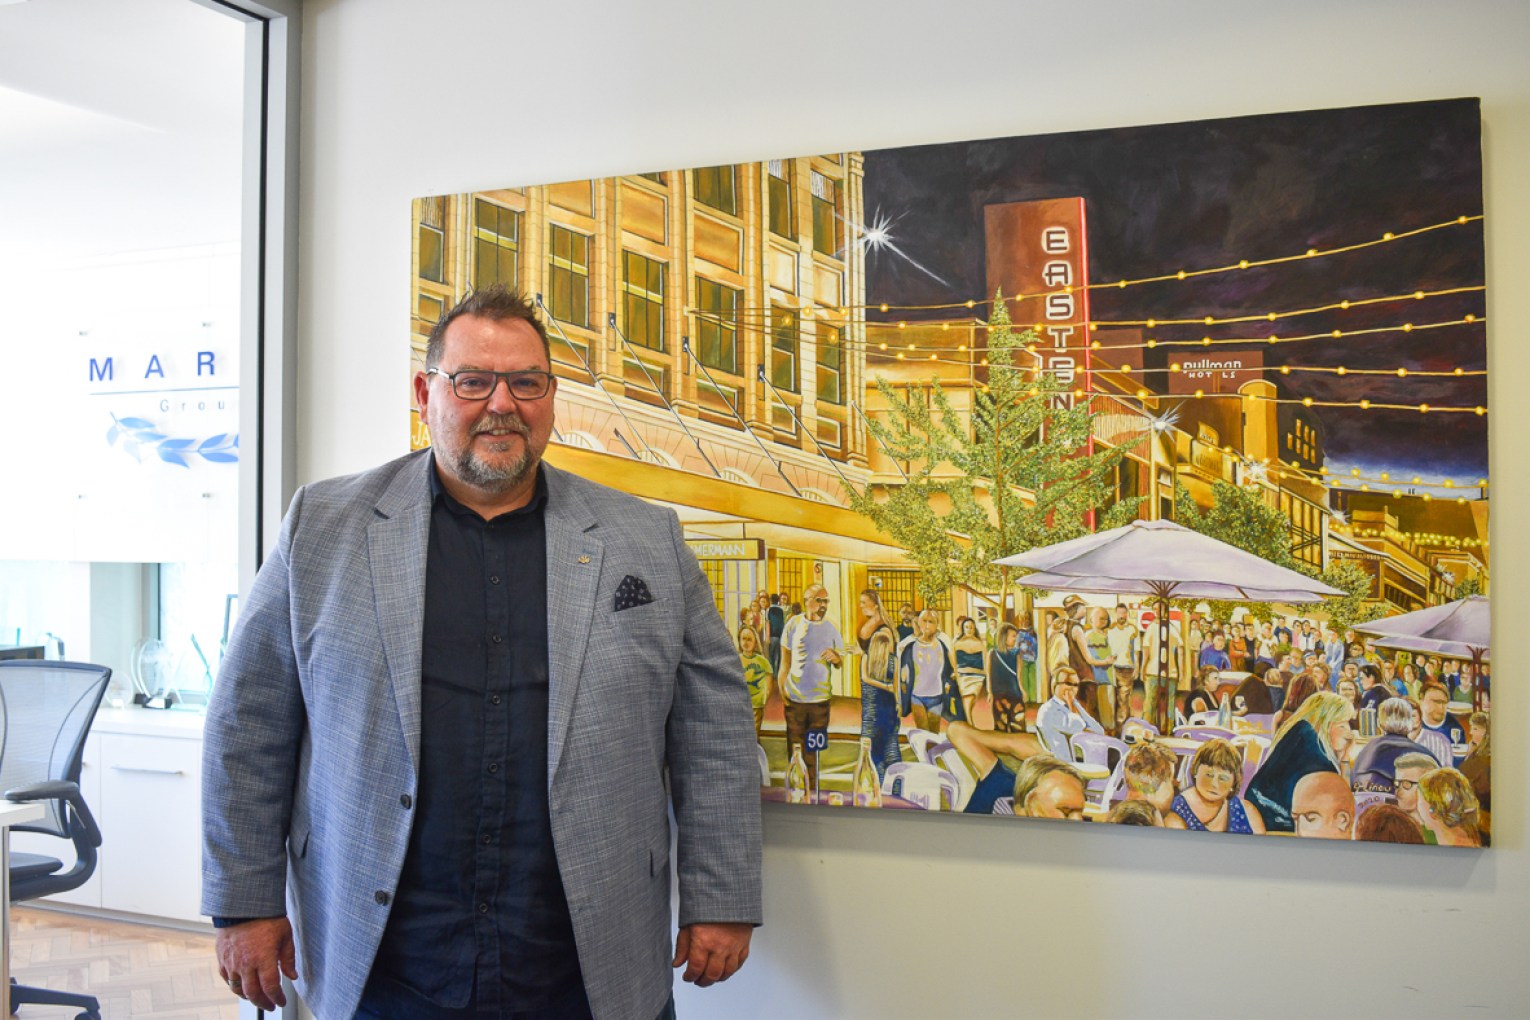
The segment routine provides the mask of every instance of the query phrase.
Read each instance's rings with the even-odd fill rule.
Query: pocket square
[[[615,594],[614,611],[618,612],[628,609],[652,603],[654,599],[644,580],[633,575],[627,575],[620,584]]]

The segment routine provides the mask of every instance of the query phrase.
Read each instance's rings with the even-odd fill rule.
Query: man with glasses
[[[830,719],[831,670],[841,664],[845,649],[843,638],[835,624],[827,618],[830,598],[823,584],[813,583],[803,593],[803,614],[788,620],[782,638],[781,657],[777,680],[783,699],[787,740],[786,753],[789,760],[795,748],[804,742],[808,730],[827,729]],[[817,755],[805,754],[809,788],[817,789]]]
[[[1411,753],[1399,756],[1394,763],[1394,787],[1397,805],[1422,827],[1422,820],[1418,811],[1418,782],[1424,775],[1440,767],[1432,755],[1421,753]],[[1434,842],[1433,834],[1426,829],[1422,831],[1426,842]]]
[[[427,1020],[489,1016],[580,1018],[672,1017],[669,806],[678,824],[679,931],[672,962],[700,986],[728,978],[743,962],[760,910],[760,825],[752,714],[737,655],[674,513],[542,464],[553,426],[555,386],[546,334],[530,303],[497,285],[466,297],[435,326],[414,391],[433,446],[367,473],[306,486],[295,496],[274,552],[258,575],[227,654],[207,718],[204,769],[204,910],[215,919],[220,970],[233,992],[266,1010],[283,1001],[277,970],[289,976],[317,1016]]]

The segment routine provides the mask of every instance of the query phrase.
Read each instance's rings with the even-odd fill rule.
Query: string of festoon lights
[[[1362,410],[1396,410],[1422,413],[1467,413],[1484,417],[1489,411],[1485,405],[1458,405],[1384,401],[1362,398],[1358,400],[1321,400],[1311,397],[1275,397],[1258,394],[1219,394],[1198,389],[1179,396],[1200,399],[1246,399],[1271,403],[1323,408],[1350,408]],[[1339,377],[1350,375],[1383,377],[1419,381],[1434,379],[1484,377],[1487,371],[1478,369],[1422,370],[1401,366],[1383,369],[1353,369],[1346,366],[1286,366],[1270,366],[1269,371],[1289,376],[1293,373],[1327,374]],[[862,349],[870,359],[885,354],[890,360],[930,364],[970,370],[973,365],[971,358],[950,358],[951,348],[916,344],[896,345],[885,342],[860,344],[841,338],[836,344],[849,350]],[[1164,368],[1138,368],[1127,364],[1111,365],[1100,358],[1089,368],[1090,373],[1114,372],[1124,376],[1172,375],[1183,371],[1183,364],[1174,361]],[[745,333],[765,337],[773,336],[770,330],[754,326],[734,326],[734,322],[708,313],[695,312],[699,319],[731,326]],[[974,354],[992,349],[979,345],[959,344],[957,354]],[[1139,387],[1133,395],[1140,399],[1164,395]],[[1096,341],[1090,345],[1096,351],[1111,349]],[[1032,344],[1019,349],[1035,354],[1038,345]],[[978,359],[978,366],[990,367],[987,356]],[[1081,399],[1086,392],[1079,388],[1074,394]],[[1015,366],[1024,370],[1036,370],[1028,366]]]
[[[796,325],[793,319],[810,320],[843,330],[834,342],[845,350],[863,350],[870,361],[881,355],[891,360],[946,366],[970,372],[975,355],[984,367],[993,348],[975,343],[958,345],[956,353],[969,357],[953,358],[950,343],[902,343],[853,339],[847,328],[860,324],[856,310],[913,311],[989,307],[992,300],[973,300],[917,305],[874,304],[827,307],[805,301],[800,309],[777,305],[767,308],[737,307],[730,315],[694,308],[686,310],[702,321],[749,334],[779,338],[779,327]],[[1259,394],[1208,394],[1199,389],[1187,394],[1161,394],[1140,387],[1132,393],[1128,377],[1180,373],[1184,367],[1176,361],[1163,368],[1136,368],[1127,364],[1111,365],[1095,353],[1090,375],[1115,373],[1128,380],[1126,388],[1107,378],[1102,379],[1128,399],[1239,399],[1308,407],[1486,415],[1485,405],[1460,406],[1371,400],[1321,400],[1311,397],[1276,397]],[[1460,318],[1287,335],[1186,339],[1147,337],[1136,343],[1103,342],[1097,337],[1088,344],[1093,352],[1136,349],[1276,345],[1464,327],[1485,322],[1485,317],[1468,313]],[[1477,214],[1328,249],[1309,248],[1302,253],[1125,280],[1012,295],[1002,300],[1013,305],[1058,293],[1128,288],[1136,285],[1185,280],[1260,267],[1325,257],[1395,242],[1434,231],[1484,220]],[[1374,305],[1485,291],[1481,285],[1424,290],[1246,315],[1092,321],[1087,329],[1232,324],[1267,322]],[[1349,478],[1330,477],[1325,469],[1314,471],[1280,461],[1277,466],[1261,465],[1258,473],[1293,474],[1340,491],[1389,492],[1397,497],[1437,498],[1429,489],[1444,489],[1464,504],[1453,479],[1429,480],[1414,476],[1407,491],[1396,487],[1386,471],[1372,477],[1353,472]],[[1268,372],[1394,378],[1400,381],[1484,377],[1487,371],[1460,366],[1442,370],[1286,365],[1268,367]],[[974,335],[989,324],[975,316],[967,321],[903,321],[865,324],[890,337],[890,330],[936,331],[967,330]],[[1072,395],[1079,400],[1093,393],[1113,394],[1076,387]],[[1035,355],[1039,345],[1031,342],[1022,348]],[[1015,322],[1013,328],[1026,331],[1030,324]],[[1476,487],[1485,490],[1488,480],[1480,479]],[[1154,414],[1144,406],[1141,413],[1150,418]]]
[[[1173,346],[1206,346],[1235,343],[1243,345],[1325,339],[1338,335],[1374,334],[1484,322],[1484,318],[1470,316],[1447,322],[1345,331],[1290,337],[1248,338],[1232,340],[1170,341],[1150,341],[1139,344],[1106,344],[1097,339],[1089,343],[1092,351],[1106,351]],[[1346,366],[1284,366],[1268,366],[1269,371],[1287,375],[1294,373],[1391,376],[1401,379],[1416,378],[1460,378],[1486,376],[1486,369],[1467,369],[1459,366],[1448,370],[1420,370],[1399,366],[1395,368],[1350,368]],[[835,344],[847,350],[861,350],[870,355],[885,353],[899,360],[909,360],[908,355],[928,355],[923,359],[950,364],[970,365],[970,360],[941,358],[940,353],[950,353],[952,349],[946,345],[860,341],[839,337]],[[772,336],[770,329],[752,324],[740,325],[739,320],[724,318],[713,313],[692,311],[698,320],[736,329],[744,333],[759,336]],[[1100,370],[1132,374],[1176,373],[1182,370],[1177,362],[1163,368],[1141,368],[1126,364],[1112,365],[1100,360]],[[954,350],[960,354],[985,354],[995,349],[986,345],[961,343]],[[1024,350],[1033,355],[1043,346],[1032,342],[1024,345]],[[984,356],[978,363],[985,367],[990,363]],[[1418,405],[1405,405],[1411,410]]]
[[[1339,525],[1347,535],[1359,538],[1387,538],[1411,542],[1419,545],[1440,546],[1458,549],[1473,549],[1487,547],[1488,541],[1471,537],[1435,532],[1411,531],[1389,527],[1369,528],[1356,526],[1352,524]]]
[[[1093,283],[1083,287],[1057,288],[1030,293],[1020,293],[1003,298],[1006,303],[1017,303],[1045,298],[1048,294],[1121,289],[1155,283],[1190,280],[1213,275],[1245,271],[1262,267],[1324,258],[1402,241],[1435,231],[1457,227],[1484,220],[1484,214],[1459,215],[1453,219],[1404,231],[1388,231],[1379,236],[1362,241],[1326,248],[1309,248],[1299,253],[1259,259],[1242,259],[1228,264],[1147,276],[1139,278]],[[992,299],[986,296],[980,298],[928,304],[900,304],[884,303],[842,306],[847,311],[854,309],[877,310],[883,313],[891,311],[929,311],[946,309],[987,307]],[[745,308],[744,311],[766,312],[770,309]],[[1165,323],[1173,320],[1157,320]]]
[[[1407,333],[1485,323],[1486,317],[1468,313],[1459,318],[1430,322],[1404,322],[1399,324],[1355,329],[1339,329],[1285,336],[1274,334],[1264,336],[1187,339],[1164,339],[1152,337],[1130,343],[1090,341],[1094,349],[1154,349],[1160,347],[1206,347],[1232,345],[1275,345],[1395,333]],[[1218,319],[1207,317],[1179,320],[1166,319],[1091,321],[1087,325],[1090,330],[1146,323],[1156,326],[1176,323],[1202,325],[1254,321],[1277,321],[1281,318],[1326,310],[1345,309],[1361,304],[1382,303],[1464,292],[1481,292],[1485,287],[1475,286],[1430,292],[1416,291],[1406,294],[1354,301],[1344,301],[1315,308]],[[729,318],[707,310],[689,308],[685,310],[700,320],[752,331],[765,331],[776,325],[788,325],[780,308],[765,316],[740,309]],[[938,328],[943,332],[966,329],[973,331],[989,328],[988,323],[976,318],[961,322],[926,322],[903,320],[893,323],[866,323],[879,329]],[[857,320],[846,317],[840,309],[812,306],[787,311],[783,314],[811,319],[841,328],[857,324]],[[1033,324],[1019,324],[1018,329],[1029,330]],[[1035,329],[1044,329],[1046,324],[1037,322]],[[988,349],[975,345],[974,350]]]

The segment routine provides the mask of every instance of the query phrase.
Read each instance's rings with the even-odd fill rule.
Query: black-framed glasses
[[[553,374],[542,370],[530,370],[507,372],[498,372],[482,370],[462,370],[450,374],[438,368],[428,369],[427,375],[440,375],[448,380],[456,397],[470,401],[487,401],[491,396],[502,378],[511,396],[518,400],[535,400],[544,397],[549,391]]]

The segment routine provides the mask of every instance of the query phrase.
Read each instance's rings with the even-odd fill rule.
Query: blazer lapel
[[[411,764],[418,774],[421,721],[421,665],[426,575],[431,505],[428,471],[433,470],[433,459],[427,455],[402,469],[374,508],[375,519],[368,528],[368,551],[374,597],[385,660]]]
[[[543,463],[549,491],[545,517],[547,548],[549,672],[548,782],[551,787],[568,736],[575,693],[578,686],[593,616],[598,611],[597,598],[604,546],[593,531],[599,523],[571,491],[567,476]]]

